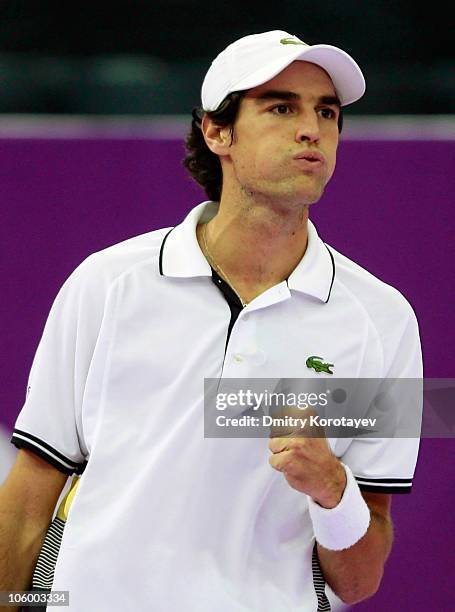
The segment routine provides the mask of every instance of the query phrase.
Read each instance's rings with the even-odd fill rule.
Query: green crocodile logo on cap
[[[334,364],[324,363],[322,361],[323,358],[316,356],[310,356],[306,361],[306,365],[308,368],[312,368],[317,372],[324,372],[330,374],[334,374],[329,368],[334,366]]]
[[[281,44],[286,45],[292,44],[293,45],[299,45],[308,46],[305,42],[298,40],[300,39],[294,38],[284,38],[280,40],[280,41]]]

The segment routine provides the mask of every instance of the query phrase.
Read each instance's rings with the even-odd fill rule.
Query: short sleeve
[[[363,437],[355,438],[340,459],[344,463],[350,467],[362,491],[380,493],[410,493],[417,461],[420,441],[419,437],[422,418],[423,397],[422,384],[423,369],[420,339],[417,320],[409,304],[408,311],[401,327],[400,333],[395,333],[394,344],[389,341],[386,350],[394,353],[385,355],[388,366],[383,382],[386,390],[382,401],[393,407],[397,405],[399,410],[406,411],[405,419],[412,419],[413,428],[406,427],[406,432],[413,431],[406,437],[392,436],[385,438]]]
[[[29,449],[65,474],[80,474],[84,470],[88,452],[83,433],[81,412],[85,386],[90,365],[102,321],[104,305],[100,284],[96,282],[91,265],[91,256],[84,261],[70,276],[63,285],[53,303],[34,357],[28,380],[26,400],[16,421],[11,440],[15,447]]]

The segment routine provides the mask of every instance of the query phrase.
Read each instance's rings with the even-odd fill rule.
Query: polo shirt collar
[[[312,296],[325,303],[329,301],[330,295],[335,277],[335,263],[332,253],[319,236],[312,222],[308,219],[308,241],[307,248],[303,257],[288,278],[288,287],[290,288]]]
[[[199,223],[208,222],[218,211],[218,202],[201,202],[189,212],[181,224],[177,225],[165,236],[160,249],[160,275],[174,277],[186,277],[211,276],[211,267],[200,248],[196,234],[196,228]]]
[[[212,271],[210,265],[200,249],[196,234],[196,228],[198,224],[207,222],[217,214],[219,202],[205,201],[192,209],[181,223],[170,230],[165,236],[161,245],[159,262],[160,274],[167,277],[185,277],[212,276]],[[315,227],[312,222],[308,220],[308,245],[304,256],[288,278],[287,282],[289,288],[312,296],[323,302],[328,302],[335,275],[335,266],[333,257],[328,248],[319,237]]]

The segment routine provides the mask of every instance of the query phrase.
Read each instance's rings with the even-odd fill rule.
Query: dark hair
[[[185,140],[185,146],[187,153],[182,163],[194,180],[203,187],[209,199],[213,201],[220,201],[222,189],[222,169],[219,157],[210,150],[205,142],[201,128],[201,123],[205,112],[201,106],[193,108],[191,128]],[[238,114],[241,101],[247,91],[232,92],[224,99],[219,108],[215,111],[206,112],[207,116],[217,125],[221,127],[230,127],[231,145],[233,136],[234,124]],[[341,134],[343,123],[343,116],[340,108],[338,123],[338,129]]]
[[[201,128],[201,124],[205,111],[200,107],[195,107],[192,112],[191,130],[185,140],[187,154],[182,163],[196,182],[202,186],[210,200],[219,201],[221,197],[222,183],[222,170],[219,157],[210,150],[205,142]],[[240,103],[246,91],[230,93],[223,101],[217,110],[205,113],[215,124],[221,127],[230,127],[231,144],[232,143],[234,124],[239,111]]]

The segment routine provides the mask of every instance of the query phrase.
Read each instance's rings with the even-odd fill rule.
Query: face
[[[241,103],[237,119],[234,126],[234,137],[231,145],[220,151],[223,170],[223,190],[231,191],[236,188],[250,196],[264,196],[297,204],[315,202],[320,198],[335,169],[337,144],[339,136],[337,122],[339,114],[339,104],[332,81],[322,68],[307,62],[295,61],[272,80],[258,87],[250,89]],[[222,135],[229,145],[231,141],[228,127]]]

